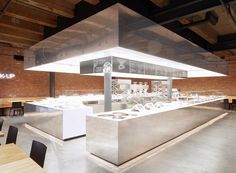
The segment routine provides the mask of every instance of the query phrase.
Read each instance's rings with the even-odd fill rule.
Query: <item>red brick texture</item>
[[[104,85],[103,77],[88,76],[76,74],[58,73],[56,73],[56,87],[55,85],[56,91],[56,96],[63,95],[83,94],[93,93],[95,94],[99,93],[103,93],[103,89]]]
[[[173,87],[180,89],[182,91],[211,91],[209,90],[221,91],[225,94],[231,96],[236,96],[236,64],[230,64],[229,67],[229,75],[225,77],[217,77],[199,78],[195,78],[180,80],[174,80],[173,85]]]
[[[14,60],[13,55],[20,52],[16,52],[12,49],[8,48],[0,48],[0,72],[10,72],[16,74],[15,78],[9,80],[3,79],[5,80],[0,80],[0,87],[1,85],[0,94],[0,98],[9,98],[30,97],[49,97],[49,73],[45,72],[41,72],[31,71],[24,70],[24,62]],[[103,77],[82,76],[77,74],[56,73],[56,81],[55,85],[56,92],[56,96],[68,94],[69,95],[74,92],[78,94],[97,93],[103,93]]]
[[[39,72],[25,71],[24,68],[24,63],[21,61],[16,61],[11,54],[7,54],[7,52],[3,53],[1,50],[0,55],[0,72],[9,72],[13,73],[17,76],[16,77],[12,79],[0,79],[0,98],[4,98],[25,97],[44,97],[49,96],[49,74],[44,72]]]
[[[23,62],[14,61],[13,57],[5,56],[0,56],[0,72],[10,72],[15,74],[16,76],[15,78],[6,80],[6,79],[0,81],[1,88],[0,93],[0,98],[8,98],[29,97],[49,97],[49,73],[45,72],[41,72],[29,71],[23,69]],[[72,74],[56,73],[56,81],[55,85],[56,91],[56,96],[63,95],[73,95],[73,93],[79,94],[96,93],[103,93],[103,77],[82,76],[77,74]]]

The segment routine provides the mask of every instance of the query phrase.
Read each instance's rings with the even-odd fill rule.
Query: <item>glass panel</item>
[[[226,74],[228,71],[226,62],[215,55],[205,50],[185,39],[160,25],[121,5],[120,4],[119,13],[119,42],[120,46],[129,49],[134,50],[148,54],[187,64],[198,67],[221,73]]]

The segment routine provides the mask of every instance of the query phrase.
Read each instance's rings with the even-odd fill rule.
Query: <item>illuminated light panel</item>
[[[24,70],[42,71],[47,72],[51,72],[68,73],[75,73],[80,74],[80,65],[74,65],[68,64],[64,63],[66,64],[54,62],[52,63],[50,63],[38,66],[32,67]]]
[[[226,75],[201,68],[182,63],[151,55],[136,51],[120,47],[115,47],[113,48],[95,52],[66,59],[43,65],[32,67],[25,70],[30,70],[54,72],[71,73],[75,73],[79,74],[80,72],[80,62],[90,60],[102,58],[111,56],[123,58],[142,62],[146,62],[157,65],[184,70],[188,71],[188,78],[199,77],[207,77],[226,76]],[[121,77],[140,78],[159,79],[161,78],[166,79],[169,77],[164,77],[148,75],[133,74],[125,73],[114,73],[113,71],[112,75],[115,77]],[[97,76],[101,76],[104,74],[99,74],[93,73],[95,74],[88,74],[91,75]]]

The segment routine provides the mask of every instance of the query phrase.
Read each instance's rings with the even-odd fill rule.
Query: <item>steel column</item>
[[[51,72],[49,73],[50,83],[50,97],[55,97],[55,72]]]
[[[104,75],[104,110],[105,112],[112,111],[112,77],[111,72],[105,72]]]
[[[173,81],[172,77],[169,77],[167,80],[167,96],[170,101],[172,98],[172,87]]]

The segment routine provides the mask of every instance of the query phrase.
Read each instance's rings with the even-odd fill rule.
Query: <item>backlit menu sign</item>
[[[103,67],[105,62],[110,62],[112,65],[112,72],[124,73],[129,74],[136,74],[156,76],[175,77],[182,78],[186,78],[187,76],[187,71],[182,70],[169,67],[162,66],[149,63],[132,60],[127,59],[118,57],[104,57],[106,58],[101,58],[93,60],[84,61],[80,63],[80,74],[104,73],[103,72]]]

